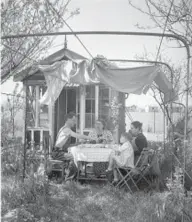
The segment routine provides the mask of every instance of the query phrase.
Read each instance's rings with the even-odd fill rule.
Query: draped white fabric
[[[97,58],[90,61],[86,59],[68,60],[64,60],[56,62],[51,65],[40,65],[39,69],[44,73],[48,88],[46,92],[40,102],[44,104],[48,104],[51,102],[55,102],[66,83],[75,83],[84,85],[88,84],[92,84],[103,83],[116,90],[121,92],[137,94],[146,93],[150,87],[153,82],[155,82],[159,88],[164,94],[165,102],[171,101],[174,96],[171,85],[165,75],[161,71],[159,66],[150,66],[131,68],[121,68],[111,63],[105,59],[101,58]]]

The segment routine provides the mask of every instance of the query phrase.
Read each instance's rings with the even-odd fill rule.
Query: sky
[[[68,20],[68,23],[74,31],[134,31],[159,32],[163,32],[156,29],[139,30],[136,26],[137,23],[141,26],[153,26],[152,22],[147,15],[143,14],[130,6],[127,0],[72,0],[68,8],[69,11],[78,8],[80,9],[80,14]],[[85,36],[78,36],[93,56],[102,55],[109,59],[134,59],[138,56],[142,56],[146,53],[150,54],[152,61],[155,58],[160,41],[160,37],[148,37],[126,36],[110,36],[98,35],[94,36],[89,35]],[[184,61],[186,57],[184,49],[176,49],[171,47],[177,46],[175,41],[169,42],[164,38],[161,50],[162,55],[172,60],[173,63],[177,64]],[[136,105],[140,107],[144,107],[148,105],[156,105],[156,103],[149,92],[147,95],[130,95],[126,103],[128,106],[132,105]],[[89,54],[85,50],[74,36],[67,36],[68,45],[68,49],[76,52],[90,58]],[[53,47],[48,50],[48,54],[51,54],[60,49],[64,46],[64,36],[55,37]],[[1,92],[12,92],[13,88],[13,83],[11,79],[8,82],[2,85]],[[134,3],[145,9],[145,0],[134,0]],[[66,26],[59,31],[70,31]],[[127,67],[134,65],[132,64],[127,64]]]

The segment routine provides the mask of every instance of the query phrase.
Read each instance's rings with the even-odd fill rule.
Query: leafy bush
[[[20,173],[23,159],[22,157],[23,155],[23,146],[21,142],[20,138],[16,138],[9,140],[3,144],[3,147],[1,147],[1,154],[2,168],[1,168],[3,176],[4,175],[15,175]]]
[[[14,175],[20,177],[22,176],[23,172],[24,151],[23,149],[24,149],[23,145],[20,139],[16,138],[13,140],[14,139],[9,140],[6,144],[4,142],[4,145],[1,150],[2,171],[2,174],[8,176]],[[32,166],[34,168],[34,172],[36,172],[42,159],[44,155],[43,151],[34,150],[34,152],[31,148],[26,150],[25,159],[25,173],[26,175],[30,175],[30,171],[32,170]]]
[[[178,167],[183,168],[184,164],[184,143],[183,139],[184,131],[184,118],[179,119],[174,125],[174,131],[175,135],[172,142],[167,141],[166,140],[164,145],[162,142],[149,142],[149,147],[156,150],[159,149],[159,157],[162,175],[164,180],[171,177],[175,171],[175,167],[176,169]],[[185,149],[185,188],[188,190],[192,189],[192,148],[189,143],[189,140]],[[169,133],[170,135],[170,131],[169,129]]]

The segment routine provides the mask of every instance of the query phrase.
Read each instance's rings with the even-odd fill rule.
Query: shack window
[[[48,105],[40,104],[39,117],[39,126],[44,128],[48,128]],[[39,91],[39,98],[40,100],[46,91],[47,89],[47,86],[40,86]]]
[[[91,86],[86,86],[86,90],[85,103],[85,128],[93,128],[95,123],[95,86],[89,85]]]
[[[48,106],[46,105],[40,104],[39,101],[41,99],[45,92],[47,88],[47,87],[42,85],[42,86],[37,85],[35,86],[33,85],[29,86],[31,85],[27,86],[27,93],[26,91],[27,99],[27,121],[27,126],[30,127],[39,127],[48,128]]]
[[[108,88],[104,85],[100,85],[99,88],[99,115],[98,114],[99,118],[101,118],[107,120],[109,116],[109,88]]]

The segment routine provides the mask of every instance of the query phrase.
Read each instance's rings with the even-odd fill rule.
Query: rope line
[[[58,12],[49,1],[50,0],[47,0],[48,4],[50,5],[53,10],[61,20],[62,20],[72,33],[74,33],[73,29],[69,26],[69,25],[61,16]],[[74,35],[86,51],[93,59],[93,57],[92,55],[87,48],[83,43],[79,37],[75,34]]]
[[[167,25],[168,19],[170,15],[172,7],[173,6],[174,0],[172,0],[169,10],[168,14],[167,14],[165,23],[163,31],[163,36],[165,33],[165,32]],[[160,50],[162,43],[164,35],[163,37],[162,35],[160,43],[156,57],[156,61],[157,61],[160,51]]]

